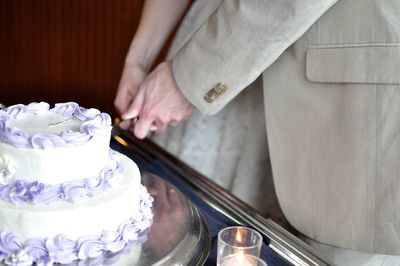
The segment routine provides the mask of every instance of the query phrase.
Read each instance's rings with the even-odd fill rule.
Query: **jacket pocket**
[[[359,83],[392,84],[400,84],[400,43],[394,44],[376,44],[354,45],[316,45],[308,47],[306,55],[306,75],[308,80],[313,82],[336,83]]]

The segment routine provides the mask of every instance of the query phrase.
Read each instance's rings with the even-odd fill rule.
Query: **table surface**
[[[314,249],[298,238],[271,220],[262,216],[254,209],[224,189],[208,178],[202,175],[158,146],[150,140],[137,140],[131,133],[121,130],[117,127],[113,127],[112,140],[131,152],[141,160],[148,162],[156,161],[165,166],[179,178],[179,182],[184,182],[186,186],[211,208],[215,211],[223,215],[236,224],[250,227],[255,229],[261,233],[270,250],[274,252],[289,264],[296,265],[330,265]]]

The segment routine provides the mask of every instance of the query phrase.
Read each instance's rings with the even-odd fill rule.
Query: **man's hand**
[[[158,134],[164,132],[168,125],[174,126],[190,117],[193,111],[194,107],[183,95],[177,86],[173,77],[172,66],[170,62],[166,61],[159,64],[140,85],[137,94],[129,108],[129,111],[122,115],[122,119],[130,119],[135,117],[139,117],[134,128],[134,133],[137,138],[142,139],[154,128]]]
[[[146,77],[147,73],[143,68],[136,64],[129,65],[125,65],[121,79],[119,84],[117,93],[114,101],[114,105],[119,113],[124,115],[125,119],[120,125],[120,127],[126,130],[127,129],[134,126],[131,118],[135,118],[131,114],[132,107],[131,106],[133,101],[136,96],[139,89],[139,85]]]

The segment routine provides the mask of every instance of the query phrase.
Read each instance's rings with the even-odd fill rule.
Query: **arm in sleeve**
[[[309,27],[337,1],[335,0],[224,0],[219,6],[208,18],[205,22],[192,36],[172,60],[173,69],[175,81],[186,98],[198,109],[204,114],[215,114],[237,95],[242,90],[253,81],[270,65],[276,60],[283,51],[304,34]],[[218,96],[210,100],[210,93]]]

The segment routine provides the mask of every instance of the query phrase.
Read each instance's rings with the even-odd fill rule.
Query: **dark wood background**
[[[9,105],[17,103],[29,103],[35,101],[46,101],[50,103],[74,101],[85,107],[96,107],[115,116],[113,102],[123,65],[126,53],[139,21],[143,1],[133,0],[1,0],[0,5],[0,102]]]

